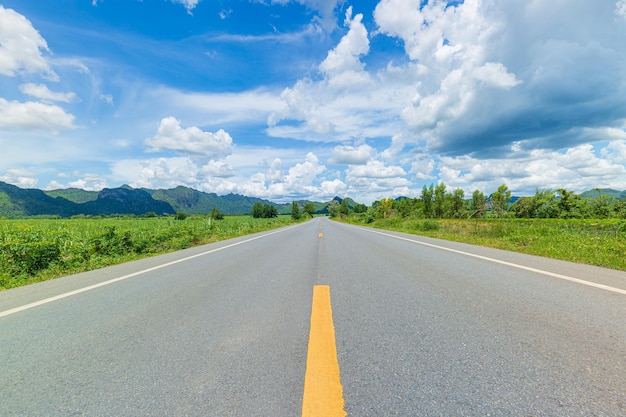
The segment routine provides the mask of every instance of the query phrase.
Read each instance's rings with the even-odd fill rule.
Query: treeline
[[[427,219],[434,218],[483,218],[487,217],[502,218],[567,218],[589,219],[626,218],[626,201],[602,194],[592,198],[584,198],[574,192],[563,189],[551,190],[537,190],[534,196],[514,199],[505,183],[489,196],[476,189],[469,198],[460,188],[449,191],[444,183],[422,187],[420,198],[403,198],[397,199],[385,198],[375,202],[365,210],[361,207],[356,210],[339,207],[331,216],[345,215],[359,212],[366,222],[372,222],[378,219],[397,217],[410,217]]]

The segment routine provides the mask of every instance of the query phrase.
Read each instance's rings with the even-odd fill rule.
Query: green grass
[[[226,239],[272,229],[294,223],[289,216],[282,216],[272,219],[254,219],[250,216],[228,216],[221,220],[214,220],[207,217],[190,217],[184,220],[176,220],[172,217],[136,218],[28,219],[0,220],[0,290],[16,287],[75,273],[82,272],[149,256],[160,254]]]
[[[597,220],[557,219],[489,219],[469,220],[431,219],[402,219],[397,217],[389,219],[381,219],[367,225],[374,227],[405,232],[447,240],[473,244],[540,256],[620,270],[626,270],[626,221],[618,219]],[[363,224],[353,217],[347,220],[358,224]]]

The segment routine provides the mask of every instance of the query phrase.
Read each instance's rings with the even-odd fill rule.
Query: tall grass
[[[228,216],[221,220],[216,220],[206,217],[190,217],[184,220],[177,220],[171,217],[163,218],[41,219],[0,220],[0,290],[94,269],[152,255],[164,253],[284,226],[292,222],[291,217],[283,216],[272,219],[254,219],[249,216]]]
[[[472,220],[432,219],[396,219],[379,219],[367,226],[371,226],[443,239],[497,248],[501,249],[621,270],[626,270],[626,221],[618,219],[586,220],[574,219],[476,219]]]

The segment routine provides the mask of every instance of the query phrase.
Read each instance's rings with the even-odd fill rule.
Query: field
[[[369,226],[392,230],[513,251],[626,271],[626,221],[622,219],[583,220],[573,219],[483,219],[475,220],[429,219],[405,219],[395,217],[373,221]],[[363,224],[355,215],[346,219],[352,223]]]
[[[181,220],[170,217],[136,218],[97,218],[0,220],[0,290],[16,287],[61,276],[99,268],[140,258],[271,229],[292,223],[291,217],[286,216],[270,219],[255,219],[249,216],[228,216],[221,220],[215,220],[208,217],[191,217]]]

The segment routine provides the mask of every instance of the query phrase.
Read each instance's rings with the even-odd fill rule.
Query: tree
[[[268,204],[264,204],[260,202],[258,202],[253,205],[252,212],[252,216],[255,218],[270,218],[277,217],[278,213],[277,208],[273,206]]]
[[[343,216],[347,216],[350,214],[350,210],[347,199],[343,199],[339,209],[340,214]]]
[[[479,190],[475,190],[472,195],[472,198],[470,202],[470,209],[472,213],[471,216],[479,218],[483,217],[486,210],[487,204],[487,199],[484,193]]]
[[[434,192],[434,211],[435,217],[440,218],[445,217],[445,213],[446,187],[444,183],[440,183],[435,187]]]
[[[353,209],[354,213],[366,213],[368,209],[367,205],[364,204],[356,203]]]
[[[278,211],[276,207],[271,205],[265,204],[263,207],[263,218],[274,218],[278,216]]]
[[[263,203],[259,202],[256,202],[253,206],[252,210],[252,214],[253,218],[261,218],[263,217],[264,207]]]
[[[423,212],[425,217],[432,217],[433,213],[433,205],[434,189],[434,185],[432,184],[427,188],[425,184],[422,189],[421,197],[423,204]]]
[[[313,217],[314,214],[316,210],[314,204],[310,202],[308,202],[304,205],[303,209],[303,213],[304,213],[312,217]]]
[[[454,190],[451,196],[450,209],[452,217],[459,218],[463,217],[466,210],[466,203],[464,199],[464,191],[459,188]]]
[[[329,209],[328,207],[330,217],[332,218],[336,217],[339,213],[339,205],[337,201],[338,200],[333,199],[329,204]]]
[[[558,202],[558,206],[560,211],[559,217],[564,218],[578,218],[582,217],[581,208],[582,197],[576,194],[572,191],[568,191],[562,188],[556,190],[560,197]]]
[[[298,203],[295,201],[293,201],[292,204],[291,216],[293,220],[299,220],[301,217],[300,209]]]
[[[391,217],[391,216],[393,205],[394,200],[390,198],[383,198],[380,202],[379,211],[381,219],[382,218],[386,218]]]
[[[224,217],[222,213],[217,208],[213,208],[210,214],[211,219],[216,220],[220,220],[224,219]]]
[[[506,185],[502,184],[497,190],[496,192],[491,195],[491,203],[492,209],[496,217],[503,217],[509,206],[509,202],[511,197],[511,193]]]

